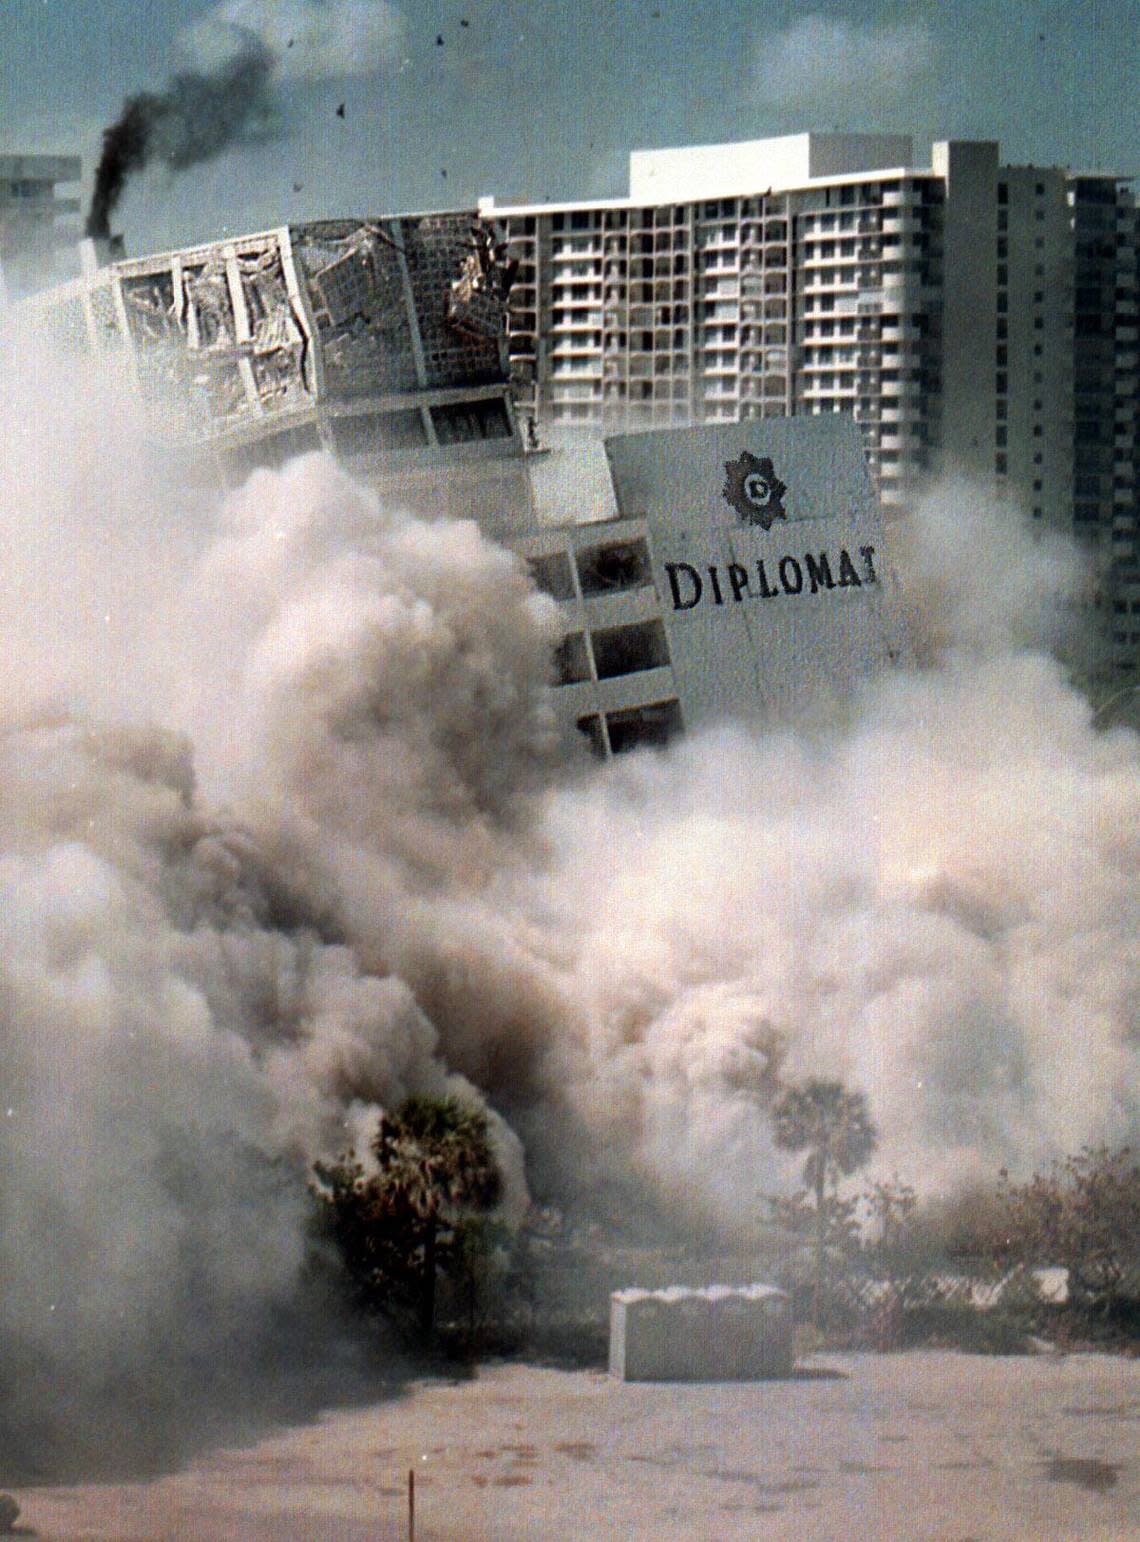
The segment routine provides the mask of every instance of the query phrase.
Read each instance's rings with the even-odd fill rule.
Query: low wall
[[[670,1288],[656,1291],[630,1289],[615,1292],[611,1297],[610,1374],[622,1380],[746,1380],[789,1375],[794,1359],[790,1297],[773,1286],[753,1285],[741,1287],[714,1286],[701,1289]]]

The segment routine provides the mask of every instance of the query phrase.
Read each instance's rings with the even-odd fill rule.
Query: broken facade
[[[512,271],[491,231],[468,213],[448,213],[369,220],[326,221],[274,230],[150,257],[115,261],[28,303],[30,311],[69,341],[124,357],[163,437],[183,443],[228,483],[237,483],[257,465],[275,465],[309,449],[327,448],[364,480],[426,502],[442,514],[471,515],[502,529],[530,514],[529,486],[521,464],[522,446],[507,380],[503,314]],[[439,473],[459,461],[481,472],[460,480]]]

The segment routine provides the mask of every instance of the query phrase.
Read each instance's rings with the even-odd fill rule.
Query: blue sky
[[[1122,0],[958,0],[954,3],[891,5],[872,0],[749,3],[733,0],[441,0],[5,0],[0,13],[0,110],[5,150],[75,148],[93,162],[103,127],[130,93],[161,88],[175,68],[214,59],[239,27],[254,30],[280,52],[274,83],[279,135],[268,143],[235,146],[210,163],[179,175],[152,169],[131,183],[115,222],[136,252],[295,219],[462,205],[487,192],[505,199],[599,196],[623,191],[630,148],[747,138],[814,127],[912,130],[922,160],[932,136],[1000,138],[1006,159],[1140,172],[1136,81],[1140,80],[1140,7]]]

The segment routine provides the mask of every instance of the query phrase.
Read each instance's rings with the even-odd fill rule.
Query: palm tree
[[[440,1233],[452,1230],[465,1215],[490,1211],[501,1197],[502,1178],[490,1144],[486,1113],[454,1098],[409,1097],[393,1115],[383,1115],[372,1148],[380,1169],[378,1180],[402,1209],[410,1210],[420,1223],[422,1258],[419,1323],[423,1337],[430,1337],[434,1324]]]
[[[466,1218],[492,1210],[501,1196],[502,1178],[490,1141],[487,1113],[454,1097],[439,1098],[417,1095],[407,1098],[395,1111],[383,1114],[371,1145],[378,1171],[369,1176],[352,1151],[333,1165],[317,1165],[318,1195],[331,1209],[334,1236],[365,1302],[389,1313],[401,1304],[412,1307],[421,1336],[428,1341],[434,1329],[437,1276],[449,1257],[456,1230]]]
[[[849,1175],[867,1162],[877,1146],[878,1136],[863,1093],[847,1091],[839,1080],[812,1078],[787,1087],[772,1107],[773,1132],[776,1145],[784,1150],[809,1152],[803,1168],[803,1181],[814,1197],[815,1251],[815,1317],[820,1320],[824,1283],[827,1224],[831,1208],[825,1190],[836,1187],[840,1177]]]

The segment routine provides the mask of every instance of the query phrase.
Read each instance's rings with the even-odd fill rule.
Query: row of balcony
[[[623,379],[640,380],[702,380],[723,391],[736,391],[740,385],[749,386],[763,381],[764,391],[784,391],[788,379],[784,371],[744,372],[728,361],[705,362],[690,372],[686,360],[673,360],[667,368],[664,361],[643,355],[622,361],[580,360],[569,366],[563,363],[552,371],[550,386]],[[905,424],[919,421],[928,413],[933,393],[915,383],[870,382],[833,374],[817,377],[799,375],[795,394],[808,402],[834,398],[861,403],[864,410],[878,422]]]

